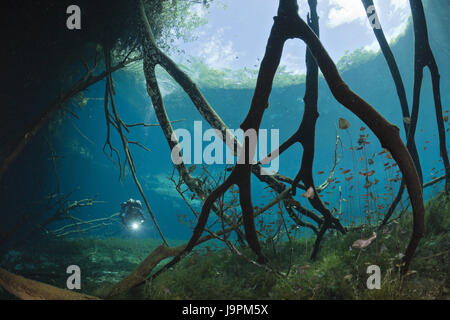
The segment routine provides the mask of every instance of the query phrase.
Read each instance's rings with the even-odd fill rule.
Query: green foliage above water
[[[345,55],[339,59],[337,63],[337,67],[341,72],[346,71],[350,69],[355,68],[374,59],[380,53],[378,52],[369,51],[363,48],[360,48],[350,52],[347,51]]]
[[[258,69],[254,69],[246,68],[234,70],[230,69],[215,69],[199,59],[195,58],[191,58],[188,64],[179,64],[178,67],[188,74],[197,86],[201,88],[228,89],[254,89],[256,85],[256,81],[258,73]],[[286,67],[281,66],[276,73],[274,80],[274,87],[285,87],[304,83],[305,79],[305,75],[294,74],[286,70]],[[171,93],[178,94],[182,92],[181,88],[163,68],[156,68],[157,77],[162,90],[163,94]],[[134,64],[125,70],[134,74],[137,83],[144,81],[142,70],[142,62]]]
[[[152,27],[158,29],[158,45],[164,50],[171,52],[177,50],[174,44],[177,39],[185,42],[189,42],[195,38],[192,32],[195,29],[207,23],[207,19],[205,17],[201,17],[195,10],[192,10],[192,3],[188,1],[177,1],[175,4],[170,1],[162,1],[162,9],[159,15],[155,17],[154,21],[152,21]]]

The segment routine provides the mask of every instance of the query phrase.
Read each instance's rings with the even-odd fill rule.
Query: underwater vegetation
[[[321,39],[317,0],[279,0],[263,56],[252,70],[215,70],[199,58],[187,59],[188,65],[174,61],[173,56],[187,54],[176,45],[191,40],[192,31],[208,23],[195,5],[207,8],[215,1],[119,1],[110,6],[103,0],[95,3],[83,0],[78,6],[87,12],[83,30],[71,37],[66,29],[50,36],[47,29],[36,30],[36,39],[29,39],[10,51],[16,66],[36,49],[36,56],[58,49],[62,56],[51,54],[55,65],[47,69],[24,62],[27,83],[11,89],[36,94],[33,105],[45,106],[27,111],[21,124],[12,118],[0,155],[0,194],[5,205],[0,233],[0,297],[7,299],[292,299],[449,299],[450,168],[447,143],[450,129],[448,104],[448,43],[435,50],[434,31],[438,22],[428,22],[426,13],[437,15],[450,5],[446,1],[409,0],[410,15],[405,33],[389,44],[372,0],[360,0],[380,50],[372,54],[359,49],[334,62]],[[296,40],[306,46],[304,75],[290,74],[280,63],[289,40]],[[29,105],[30,96],[17,93],[17,104]],[[52,4],[40,9],[57,14],[62,4]],[[76,9],[67,19],[67,27],[79,18]],[[398,57],[398,51],[412,59],[410,66]],[[55,39],[36,46],[41,36]],[[49,28],[56,22],[42,19],[42,23]],[[43,80],[48,81],[48,89],[42,90]],[[450,22],[446,16],[441,21],[448,26]]]
[[[302,235],[289,243],[275,240],[263,243],[262,248],[274,269],[289,270],[283,274],[270,272],[250,263],[216,241],[197,248],[171,270],[152,281],[146,281],[135,289],[114,298],[129,299],[231,299],[443,299],[449,299],[450,285],[447,266],[450,262],[450,240],[448,236],[450,199],[442,193],[426,203],[427,228],[409,272],[405,278],[399,277],[403,249],[411,229],[411,211],[406,212],[382,228],[369,227],[349,232],[345,235],[330,234],[325,237],[322,249],[316,261],[309,260],[313,238],[305,239]],[[49,240],[42,245],[20,251],[12,249],[1,254],[2,262],[1,267],[58,287],[67,280],[62,270],[75,259],[83,269],[83,292],[102,297],[115,282],[119,281],[139,265],[148,253],[155,249],[159,244],[156,240],[112,238],[90,238],[71,240]],[[381,290],[367,290],[367,265],[377,264],[381,269]],[[355,239],[370,234],[375,229],[378,235],[370,246],[361,250],[350,248]],[[0,291],[2,299],[11,299],[15,297],[4,291]],[[181,245],[181,241],[169,241],[172,246]],[[249,248],[243,248],[242,253],[249,254]],[[158,269],[164,265],[163,260]],[[249,276],[242,277],[243,273]]]
[[[291,244],[274,245],[269,242],[263,245],[263,249],[272,262],[274,267],[290,271],[288,275],[280,276],[249,264],[243,259],[225,250],[211,252],[205,251],[192,254],[171,271],[166,273],[153,282],[146,283],[143,293],[152,299],[341,299],[449,299],[449,286],[448,267],[450,256],[450,242],[448,236],[448,227],[440,228],[440,223],[434,224],[440,219],[448,220],[449,200],[443,193],[427,203],[427,233],[420,246],[410,271],[405,278],[399,277],[403,246],[411,229],[411,211],[384,227],[377,230],[379,235],[371,246],[362,250],[349,250],[353,241],[361,235],[370,235],[372,228],[349,232],[345,236],[327,235],[317,260],[313,262],[309,259],[310,245],[302,238],[297,239]],[[366,286],[367,274],[367,265],[378,264],[382,271],[381,290],[368,290]],[[243,272],[251,276],[242,278],[238,275]],[[201,280],[202,286],[197,286]],[[293,259],[288,258],[292,253]]]

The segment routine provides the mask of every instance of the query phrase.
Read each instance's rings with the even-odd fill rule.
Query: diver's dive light
[[[137,230],[139,228],[139,224],[137,223],[133,223],[131,226],[133,230]]]

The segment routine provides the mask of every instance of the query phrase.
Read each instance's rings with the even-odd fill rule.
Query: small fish
[[[367,171],[366,176],[372,176],[375,172],[375,170],[372,170],[368,172]]]
[[[345,180],[348,181],[352,180],[353,178],[353,176],[349,176],[351,177],[346,177]]]
[[[346,174],[350,172],[350,170],[348,169],[341,172],[344,174]]]
[[[372,159],[368,159],[368,161],[369,165],[373,165],[374,164],[374,160]]]
[[[364,131],[366,128],[367,127],[362,127],[361,126],[360,131]]]
[[[316,173],[320,175],[324,173],[324,171],[318,171],[318,172]]]
[[[447,115],[443,117],[443,120],[446,122],[448,122],[449,118],[449,116]]]
[[[343,130],[348,129],[350,127],[350,123],[347,120],[343,118],[339,118],[339,128]]]

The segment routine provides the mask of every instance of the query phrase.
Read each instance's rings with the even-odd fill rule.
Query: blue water
[[[325,181],[332,166],[337,133],[342,138],[337,151],[342,157],[334,176],[337,180],[324,191],[322,200],[330,203],[329,208],[339,207],[339,185],[342,189],[344,225],[359,222],[368,214],[372,217],[384,214],[397,191],[399,183],[387,181],[396,176],[396,167],[385,171],[385,163],[394,161],[385,158],[386,154],[371,156],[383,151],[374,134],[355,116],[334,100],[324,80],[320,78],[319,91],[319,117],[316,128],[316,146],[314,170],[316,185]],[[120,210],[120,203],[130,198],[142,199],[128,170],[125,179],[119,180],[119,171],[102,151],[106,136],[103,100],[104,86],[103,81],[85,91],[85,96],[92,99],[82,109],[74,107],[79,120],[66,113],[54,135],[49,138],[57,155],[56,164],[61,193],[70,193],[71,201],[94,197],[100,202],[91,206],[78,209],[71,214],[85,220],[106,217]],[[171,239],[188,239],[192,230],[179,222],[177,215],[193,215],[169,180],[173,169],[168,145],[159,127],[130,128],[129,140],[136,141],[149,148],[150,153],[134,145],[130,145],[139,178],[152,210],[165,236]],[[21,215],[32,214],[26,229],[17,234],[16,240],[29,234],[36,238],[41,232],[33,228],[51,214],[41,198],[56,192],[55,174],[47,141],[47,127],[36,138],[34,143],[29,145],[5,177],[0,199],[4,205],[2,212],[5,225],[14,225]],[[373,59],[344,72],[342,76],[352,89],[372,105],[387,119],[398,126],[404,139],[401,111],[393,82],[383,56],[379,55]],[[440,160],[430,76],[425,72],[423,82],[420,111],[416,137],[425,182],[444,173]],[[279,129],[281,143],[297,129],[303,110],[304,83],[294,86],[274,88],[261,125],[261,129]],[[150,100],[142,83],[143,78],[124,70],[114,74],[118,112],[125,123],[157,123]],[[252,89],[229,89],[201,87],[201,91],[229,128],[237,129],[247,113],[253,93]],[[178,89],[164,96],[168,114],[171,120],[184,119],[184,121],[174,124],[174,128],[192,128],[194,121],[203,121],[203,129],[209,128],[186,95]],[[412,103],[413,38],[411,27],[393,47],[404,80],[409,104]],[[449,43],[438,42],[431,37],[436,59],[441,72],[441,92],[444,111],[448,111],[450,102]],[[126,230],[117,222],[84,235],[144,238],[159,237],[147,213],[147,221],[137,233]],[[280,173],[293,178],[297,172],[301,159],[301,145],[296,145],[280,156]],[[269,201],[270,194],[262,183],[252,176],[253,204],[260,206]],[[367,165],[368,170],[375,170],[371,180],[378,179],[379,183],[366,190],[364,179],[358,172],[366,172],[366,161],[370,158],[374,160],[373,165]],[[352,152],[348,149],[352,144],[356,148],[360,134],[370,134],[364,150]],[[125,159],[119,136],[113,129],[111,143],[120,151],[122,163]],[[439,183],[424,190],[426,200],[442,189],[443,184]],[[429,20],[429,34],[441,33],[439,21]],[[365,194],[370,191],[378,199],[365,208]],[[339,117],[351,123],[348,130],[337,129]],[[53,230],[71,221],[67,220],[49,225],[49,229]],[[341,172],[348,169],[354,178],[347,182]],[[211,172],[221,172],[224,166],[211,166]],[[305,207],[312,208],[302,199],[297,196]],[[198,202],[193,207],[200,210]],[[447,131],[447,146],[450,139]]]

